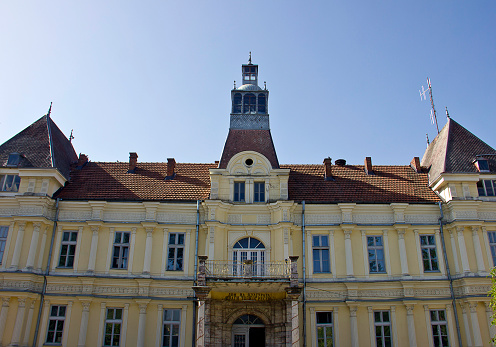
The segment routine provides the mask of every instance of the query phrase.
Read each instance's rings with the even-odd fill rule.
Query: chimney
[[[326,181],[329,181],[334,180],[332,176],[332,160],[329,156],[328,158],[325,158],[323,162],[325,166],[325,170],[324,175]]]
[[[135,173],[135,171],[137,164],[137,160],[138,156],[136,152],[130,152],[129,155],[129,168],[128,173]]]
[[[88,159],[87,155],[80,153],[79,156],[77,164],[77,169],[80,170],[87,164],[88,160]]]
[[[216,159],[215,164],[217,165],[217,169],[219,166],[219,161],[217,160]]]
[[[366,157],[364,162],[364,166],[365,172],[369,175],[373,175],[374,173],[372,168],[372,164],[371,157]]]
[[[346,160],[344,159],[337,159],[335,162],[336,165],[341,166],[345,166],[346,164]]]
[[[410,166],[416,171],[414,172],[420,173],[422,172],[420,162],[419,157],[414,157],[410,163]]]
[[[167,175],[165,178],[166,180],[170,180],[174,178],[175,176],[175,165],[176,163],[174,158],[167,158]]]

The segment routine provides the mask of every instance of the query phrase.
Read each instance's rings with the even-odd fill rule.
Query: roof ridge
[[[49,116],[49,113],[45,115],[47,126],[48,137],[49,143],[49,149],[52,167],[56,167],[55,163],[55,159],[53,145],[53,140],[50,123],[51,119]]]

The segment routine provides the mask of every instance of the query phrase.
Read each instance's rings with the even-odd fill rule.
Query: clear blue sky
[[[422,156],[426,146],[425,133],[432,140],[437,133],[429,118],[430,103],[420,100],[418,91],[430,76],[440,127],[445,124],[445,105],[454,119],[495,148],[496,124],[496,0],[460,1],[447,0],[425,1],[235,1],[1,1],[0,6],[0,144],[46,113],[53,100],[52,118],[67,136],[74,129],[74,146],[77,152],[86,153],[92,161],[128,161],[129,151],[137,151],[140,161],[157,162],[173,156],[179,162],[212,162],[220,158],[229,127],[230,93],[234,80],[241,81],[241,64],[246,63],[251,50],[254,63],[259,64],[259,81],[267,81],[272,133],[280,163],[321,163],[324,157],[345,158],[350,164],[362,164],[365,156],[371,156],[374,164],[407,165],[413,156]]]

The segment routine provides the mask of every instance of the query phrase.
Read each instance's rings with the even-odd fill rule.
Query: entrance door
[[[241,277],[262,276],[265,274],[265,269],[264,265],[265,259],[265,247],[261,241],[251,237],[240,239],[233,247],[233,274]]]
[[[233,325],[232,332],[232,347],[265,347],[265,328],[262,321],[258,317],[251,315],[243,315],[236,320]]]

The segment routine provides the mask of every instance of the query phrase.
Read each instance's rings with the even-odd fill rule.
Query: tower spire
[[[252,64],[251,50],[249,53],[249,59],[248,63],[251,64]]]

